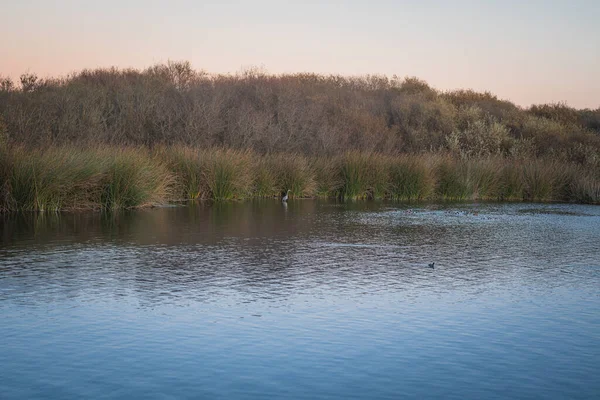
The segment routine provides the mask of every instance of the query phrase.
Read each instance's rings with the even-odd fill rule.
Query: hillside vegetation
[[[220,200],[276,196],[290,188],[293,197],[382,198],[405,200],[446,199],[544,200],[600,203],[600,110],[576,110],[564,104],[538,105],[525,109],[490,94],[463,90],[448,92],[437,91],[419,79],[378,76],[347,77],[310,74],[270,75],[255,69],[235,75],[213,75],[193,70],[186,62],[161,64],[144,70],[88,69],[63,78],[40,79],[32,74],[23,74],[18,84],[0,76],[0,210],[115,209],[157,204],[175,200],[205,198]]]
[[[331,155],[350,150],[383,152],[388,154],[447,151],[464,156],[494,155],[528,157],[550,156],[561,160],[597,164],[600,147],[600,110],[576,110],[562,104],[538,105],[525,110],[488,93],[479,93],[467,90],[440,92],[418,79],[377,76],[350,77],[309,74],[271,75],[254,70],[234,75],[212,75],[192,69],[188,62],[156,65],[143,71],[111,69],[84,70],[64,78],[40,79],[31,74],[22,75],[19,86],[5,78],[0,80],[0,128],[5,140],[29,146],[110,144],[147,146],[181,144],[206,148],[215,146],[237,149],[250,149],[259,153],[287,152],[308,155]]]

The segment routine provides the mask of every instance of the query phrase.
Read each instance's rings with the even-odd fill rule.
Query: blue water
[[[454,398],[458,399],[531,398],[600,398],[600,207],[575,205],[503,204],[402,205],[386,203],[339,204],[315,201],[293,201],[286,207],[275,201],[165,208],[110,215],[88,213],[40,216],[20,215],[0,217],[0,399],[106,398],[341,399]]]

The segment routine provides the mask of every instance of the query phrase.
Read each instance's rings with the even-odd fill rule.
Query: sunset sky
[[[299,72],[333,73],[346,75],[373,74],[416,76],[443,90],[470,88],[480,91],[486,90],[524,106],[536,103],[564,101],[575,107],[600,108],[600,0],[477,1],[473,0],[436,1],[432,0],[410,1],[373,0],[367,1],[226,1],[216,2],[184,0],[162,1],[145,0],[65,1],[22,0],[18,1],[0,0],[0,75],[16,78],[23,72],[33,72],[41,76],[62,75],[85,68],[116,66],[141,68],[169,60],[188,60],[197,68],[216,73],[233,73],[252,66],[259,66],[272,73]]]

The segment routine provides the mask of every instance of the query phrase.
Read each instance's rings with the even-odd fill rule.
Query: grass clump
[[[9,159],[9,151],[7,146],[3,144],[0,144],[0,212],[5,211],[9,211],[9,207],[11,192],[10,187],[11,163]]]
[[[319,197],[335,197],[337,193],[339,193],[342,187],[342,182],[338,173],[340,167],[339,163],[340,159],[334,158],[318,157],[312,160],[312,168],[315,174],[316,188],[316,195]]]
[[[261,158],[254,161],[253,165],[254,171],[254,175],[253,192],[254,196],[265,198],[278,196],[280,191],[277,188],[277,175],[266,158]]]
[[[280,193],[284,193],[290,190],[290,197],[312,197],[316,192],[317,186],[314,173],[308,161],[305,157],[298,155],[284,154],[280,154],[269,157],[269,167],[273,170],[276,175],[276,190]]]
[[[500,168],[498,173],[499,175],[499,186],[498,199],[500,200],[519,201],[524,199],[524,183],[522,177],[522,163],[504,163]]]
[[[167,166],[175,177],[174,193],[176,200],[194,200],[209,196],[209,189],[206,184],[203,174],[203,168],[202,153],[194,148],[178,146],[168,148],[163,148],[158,151],[158,156],[165,160]]]
[[[501,159],[487,158],[483,159],[470,161],[467,168],[468,180],[468,184],[471,190],[472,198],[484,200],[498,199],[501,191],[500,186],[500,176],[499,171],[502,165]]]
[[[126,149],[114,151],[103,150],[98,153],[105,159],[106,170],[102,184],[102,190],[100,201],[102,208],[109,210],[148,206],[166,203],[172,197],[173,189],[173,179],[170,172],[159,158],[150,156],[147,151],[140,149]]]
[[[389,193],[390,197],[396,200],[422,200],[428,198],[434,190],[434,181],[431,172],[425,163],[425,160],[410,156],[412,157],[402,157],[391,161],[390,170],[389,169],[390,177]]]
[[[521,172],[522,174],[521,179],[523,183],[523,196],[525,200],[534,201],[546,201],[557,200],[561,198],[564,192],[567,178],[565,171],[564,166],[552,161],[533,160],[524,163]]]
[[[341,185],[338,193],[338,197],[352,200],[382,198],[386,196],[389,182],[388,177],[388,172],[390,163],[390,159],[379,154],[373,153],[348,152],[340,159],[339,166],[339,178]]]
[[[463,160],[458,160],[444,156],[435,163],[436,186],[435,193],[440,199],[447,200],[467,200],[472,194],[472,185],[469,185],[467,163]]]
[[[571,182],[569,186],[570,192],[570,200],[582,203],[600,204],[600,179],[598,175],[593,173],[580,171],[580,172]]]
[[[101,159],[91,152],[75,152],[65,148],[52,148],[44,150],[32,150],[18,147],[11,149],[10,161],[11,165],[4,183],[4,208],[11,210],[38,211],[56,211],[64,209],[92,209],[98,207],[97,199],[99,192],[99,183],[103,174],[103,164]],[[5,166],[5,172],[9,168]],[[10,193],[6,194],[7,189]]]
[[[347,153],[340,161],[340,179],[342,183],[340,190],[339,197],[346,199],[354,199],[367,198],[368,196],[367,173],[369,166],[367,157],[360,153],[354,152],[352,153]]]
[[[224,200],[242,199],[248,197],[251,193],[253,176],[251,168],[252,164],[251,156],[249,152],[243,152],[232,150],[217,150],[204,151],[201,156],[203,164],[203,177],[210,192],[210,198],[217,201]]]

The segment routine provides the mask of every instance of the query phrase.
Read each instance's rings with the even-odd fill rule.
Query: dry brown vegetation
[[[348,77],[307,74],[270,75],[258,70],[251,70],[235,75],[213,75],[193,70],[187,62],[170,62],[142,70],[97,69],[82,71],[64,78],[40,79],[31,74],[22,75],[19,86],[5,78],[0,80],[0,134],[4,141],[30,146],[106,144],[120,146],[184,145],[208,148],[217,146],[235,149],[249,149],[261,154],[282,152],[309,155],[331,155],[353,150],[391,154],[448,151],[464,157],[497,155],[519,157],[550,156],[555,159],[595,165],[599,164],[600,138],[600,110],[577,110],[562,104],[542,105],[524,109],[491,94],[467,91],[439,92],[418,79],[377,76]]]
[[[218,200],[276,196],[290,188],[292,197],[385,198],[404,200],[445,199],[549,200],[595,203],[600,202],[600,110],[577,110],[562,104],[539,105],[524,109],[490,94],[465,90],[446,92],[435,90],[419,79],[378,76],[347,77],[310,74],[270,75],[254,69],[235,75],[212,75],[192,69],[188,63],[169,63],[139,71],[112,69],[85,70],[64,78],[40,79],[30,73],[22,76],[18,85],[0,76],[0,210],[112,209],[158,204],[173,200],[210,198]]]
[[[0,211],[49,211],[87,209],[102,209],[107,210],[165,204],[174,201],[209,199],[217,201],[265,197],[278,198],[289,189],[291,197],[327,197],[347,200],[362,199],[389,199],[406,201],[425,200],[484,200],[600,202],[600,176],[596,172],[576,163],[564,163],[548,159],[516,160],[498,156],[470,159],[463,159],[444,154],[392,155],[370,152],[348,152],[334,157],[320,157],[285,154],[260,155],[249,150],[209,149],[175,146],[147,149],[139,147],[93,147],[86,149],[70,147],[51,147],[46,149],[0,146]]]

